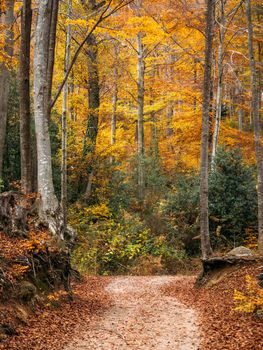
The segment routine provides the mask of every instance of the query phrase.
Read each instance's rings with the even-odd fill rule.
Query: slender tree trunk
[[[49,44],[50,26],[50,16],[51,0],[40,0],[38,7],[38,14],[37,23],[35,31],[34,69],[34,109],[37,149],[37,157],[38,165],[37,169],[38,173],[38,191],[40,195],[40,201],[39,214],[41,218],[49,224],[49,227],[54,234],[58,233],[56,224],[53,219],[59,210],[59,204],[54,189],[52,174],[52,168],[51,149],[49,129],[49,111],[47,98],[48,82],[47,76],[48,68],[48,53],[47,48]]]
[[[145,180],[144,157],[145,152],[144,141],[144,82],[145,70],[144,53],[142,41],[142,33],[138,33],[137,37],[137,41],[138,47],[137,46],[138,54],[138,83],[137,81],[138,89],[138,126],[137,124],[138,132],[138,189],[139,201],[143,201],[144,197],[145,185]]]
[[[6,129],[7,119],[8,101],[10,81],[10,68],[4,63],[0,63],[0,179],[3,175],[3,160],[5,143]],[[0,16],[0,24],[2,23],[5,27],[5,44],[4,51],[9,57],[13,57],[13,34],[14,12],[14,0],[6,0],[6,13]]]
[[[238,118],[238,127],[239,131],[243,131],[244,114],[244,110],[242,106],[242,105],[244,102],[243,90],[242,86],[240,82],[238,82],[237,85],[237,90],[236,88],[238,99],[238,112],[237,110]]]
[[[255,146],[257,166],[257,174],[258,184],[257,188],[258,196],[258,248],[260,253],[263,254],[263,159],[262,154],[261,129],[261,125],[259,111],[259,97],[257,81],[257,76],[255,60],[254,56],[253,39],[253,29],[251,11],[251,4],[250,0],[246,0],[246,11],[248,30],[248,45],[250,65],[251,79],[251,88],[252,96],[251,111],[252,119],[254,124]]]
[[[173,131],[172,122],[174,113],[174,109],[172,101],[171,103],[170,101],[167,107],[167,124],[166,133],[167,137],[169,137],[173,135]]]
[[[200,220],[201,242],[202,257],[205,259],[212,254],[211,243],[210,245],[209,224],[208,199],[208,183],[209,161],[209,122],[210,108],[212,68],[212,54],[213,40],[214,18],[214,10],[215,0],[207,0],[206,27],[206,38],[205,61],[203,96],[202,126],[201,148],[200,191]]]
[[[225,34],[226,30],[225,5],[225,0],[220,0],[220,9],[221,15],[220,13],[219,33],[219,37],[218,60],[217,64],[218,68],[218,81],[217,85],[216,106],[216,114],[214,132],[213,137],[212,152],[211,159],[212,169],[213,171],[215,157],[218,144],[220,127],[222,108],[222,99],[223,77],[223,66],[224,48]]]
[[[116,139],[117,121],[117,112],[118,92],[118,69],[116,65],[114,67],[113,77],[114,81],[113,86],[112,105],[112,109],[111,128],[111,144],[112,146],[116,143]],[[114,156],[110,158],[110,163],[113,164],[114,160]]]
[[[87,180],[85,186],[85,193],[84,197],[86,200],[90,197],[91,193],[93,175],[94,171],[94,164],[96,144],[98,132],[99,113],[100,101],[100,87],[99,83],[98,60],[98,50],[96,38],[93,34],[89,38],[87,43],[89,47],[87,48],[88,53],[88,72],[89,106],[89,117],[88,117],[86,133],[84,141],[83,155],[85,158],[89,155],[87,170]]]
[[[46,41],[47,47],[48,56],[46,57],[48,58],[46,78],[47,82],[46,97],[47,114],[49,119],[50,119],[51,108],[50,108],[52,93],[52,89],[53,75],[55,58],[56,36],[57,26],[58,14],[59,4],[59,0],[49,0],[50,13],[49,18],[49,22],[50,22],[49,26],[48,41]]]
[[[62,151],[61,174],[61,204],[63,219],[63,224],[64,230],[67,226],[67,192],[68,194],[67,187],[67,128],[68,106],[68,101],[69,85],[67,80],[65,84],[63,89],[62,112]],[[71,35],[71,24],[67,25],[66,40],[65,54],[64,63],[64,76],[66,75],[70,62]],[[68,0],[68,18],[71,18],[72,10],[72,0]]]
[[[20,56],[20,68],[19,87],[20,109],[20,139],[21,161],[21,185],[23,193],[28,194],[33,191],[33,183],[32,152],[31,148],[32,142],[31,133],[30,98],[30,43],[32,15],[31,4],[31,0],[24,0],[23,5],[21,21],[21,33]]]
[[[172,126],[174,111],[174,103],[171,101],[169,101],[167,108],[167,124],[166,133],[167,137],[169,137],[173,135],[173,124]],[[171,54],[168,61],[167,78],[168,82],[172,84],[174,83],[174,70],[173,65],[175,62],[176,56]]]

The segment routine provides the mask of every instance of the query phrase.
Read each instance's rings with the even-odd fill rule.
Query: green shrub
[[[223,240],[233,245],[237,245],[243,242],[246,228],[255,226],[257,221],[257,203],[256,180],[254,173],[254,169],[244,164],[241,153],[239,149],[227,150],[219,147],[215,161],[215,170],[210,174],[209,183],[209,201],[210,223],[210,231],[214,233],[218,241]]]

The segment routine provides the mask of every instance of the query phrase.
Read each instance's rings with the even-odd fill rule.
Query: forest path
[[[160,276],[156,277],[119,277],[113,278],[106,288],[106,289],[113,301],[112,307],[105,313],[96,317],[87,331],[80,335],[68,346],[63,350],[95,350],[99,349],[110,350],[149,350],[153,349],[160,350],[197,350],[200,342],[200,336],[197,324],[197,316],[193,310],[188,308],[179,302],[174,298],[163,295],[162,288],[166,285],[172,283],[180,283],[181,280],[189,277]]]

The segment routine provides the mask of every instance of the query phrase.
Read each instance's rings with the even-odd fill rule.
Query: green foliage
[[[209,206],[210,230],[212,241],[214,245],[227,245],[234,246],[243,242],[247,234],[248,229],[253,230],[256,225],[257,219],[257,203],[256,180],[254,174],[254,169],[244,164],[241,153],[238,149],[230,150],[219,148],[217,154],[215,161],[215,170],[209,174]],[[199,235],[199,177],[194,173],[190,174],[182,174],[176,180],[171,192],[168,193],[166,200],[161,202],[161,209],[166,219],[170,234],[183,243],[183,246],[190,255],[195,254],[199,248],[199,241],[193,241],[193,237]]]
[[[253,170],[254,169],[244,164],[240,150],[234,149],[229,151],[219,147],[215,161],[215,170],[210,174],[209,185],[210,185],[209,192],[210,229],[217,237],[217,240],[223,239],[233,245],[241,243],[245,235],[245,231],[248,227],[252,227],[256,225],[257,215],[257,202],[256,181]]]
[[[194,255],[198,250],[198,243],[192,240],[194,236],[198,235],[199,195],[199,178],[194,172],[189,174],[180,174],[175,182],[175,184],[170,192],[169,191],[165,201],[161,202],[161,210],[166,219],[170,234],[174,241],[179,241],[189,254]]]

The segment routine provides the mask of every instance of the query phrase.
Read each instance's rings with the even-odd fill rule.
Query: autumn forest
[[[126,349],[249,350],[262,349],[263,293],[263,152],[262,144],[263,8],[261,0],[0,0],[0,349],[43,350],[99,349],[116,350]]]

